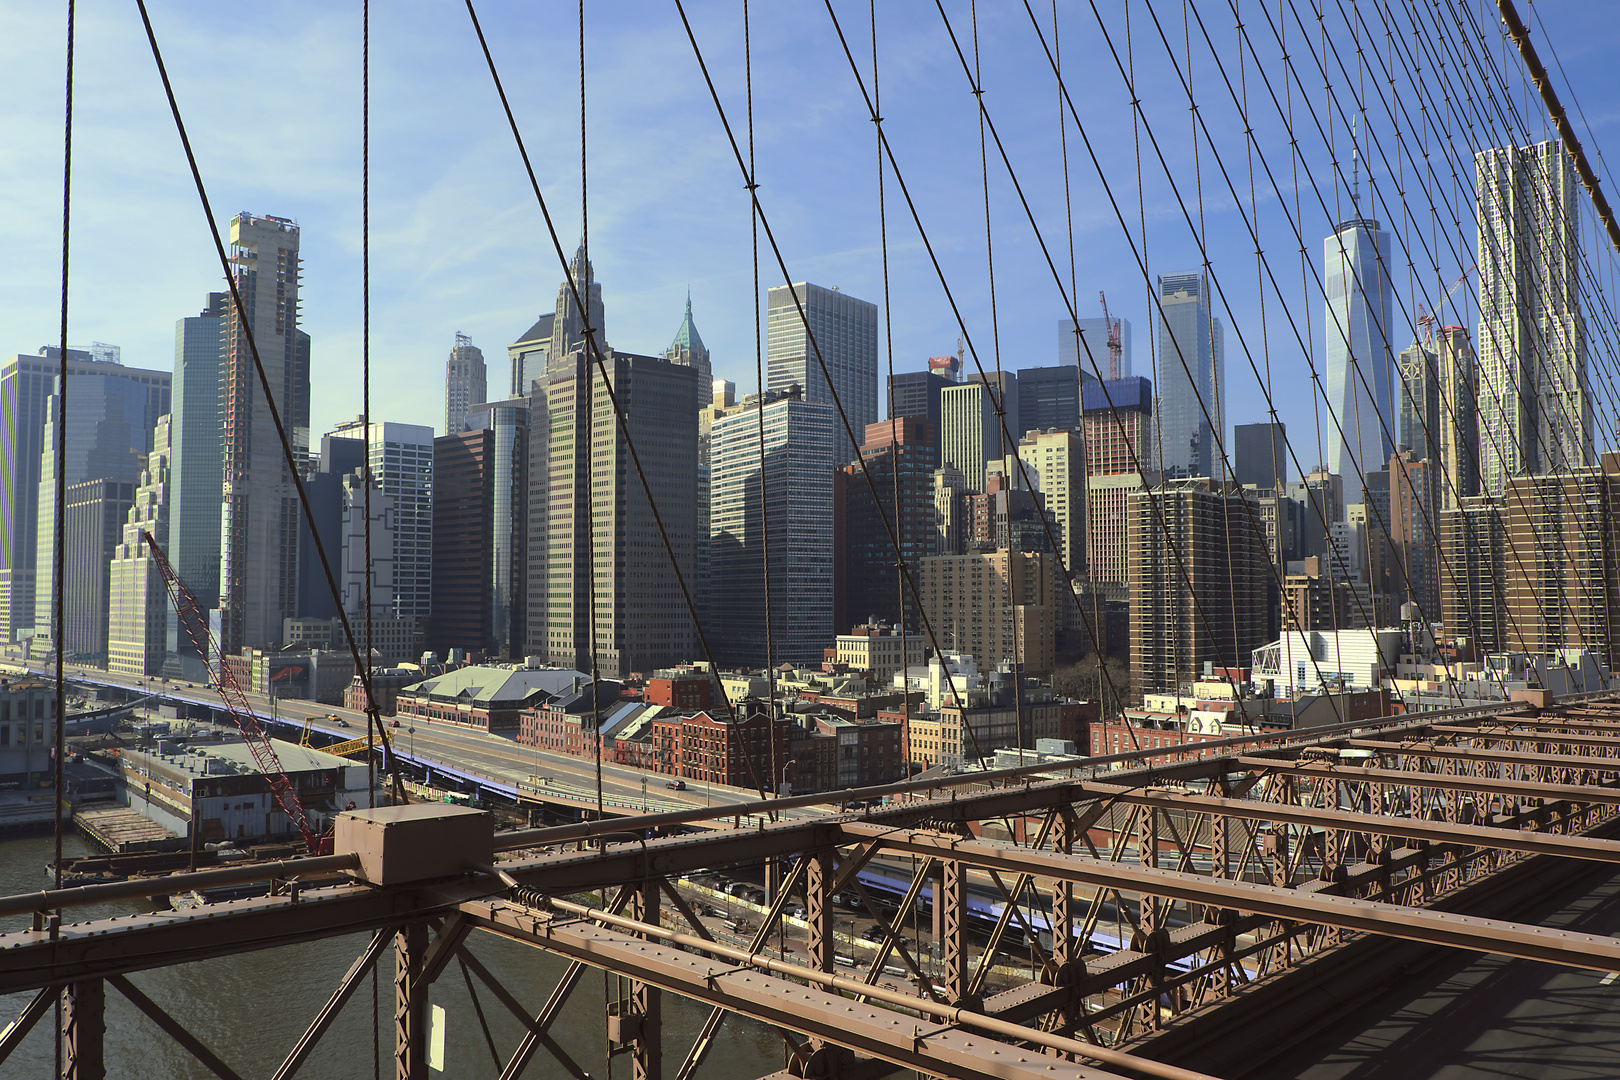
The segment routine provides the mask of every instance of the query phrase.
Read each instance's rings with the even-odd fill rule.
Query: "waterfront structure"
[[[941,399],[940,461],[942,465],[954,468],[962,475],[968,489],[977,492],[984,491],[985,463],[990,457],[1001,455],[1002,432],[989,389],[980,381],[971,381],[943,388]]]
[[[27,676],[0,678],[0,786],[33,789],[42,777],[48,777],[54,761],[56,701],[54,686],[45,680]],[[50,821],[49,814],[42,821]]]
[[[172,424],[170,416],[163,416],[154,429],[152,449],[109,565],[107,640],[107,665],[110,672],[141,677],[159,675],[165,658],[166,628],[171,607],[162,576],[143,536],[149,532],[161,550],[168,551],[171,529],[169,500],[172,456]]]
[[[575,693],[592,682],[590,674],[574,669],[476,666],[455,669],[399,689],[395,702],[396,716],[453,723],[488,732],[519,729],[521,713]]]
[[[491,625],[493,534],[488,522],[494,503],[495,431],[489,427],[475,429],[434,439],[434,472],[436,488],[433,509],[433,542],[438,561],[432,580],[432,600],[427,645],[442,656],[454,648],[480,654],[489,649],[489,629]]]
[[[770,288],[767,305],[767,340],[768,390],[787,391],[793,384],[802,388],[803,400],[809,404],[832,404],[834,389],[853,432],[859,433],[878,419],[878,321],[876,305],[841,292],[806,282]],[[843,464],[854,460],[857,449],[835,414],[834,463]]]
[[[111,483],[127,508],[152,445],[152,433],[159,418],[168,413],[171,401],[171,379],[168,372],[125,368],[117,360],[117,347],[105,346],[91,353],[95,371],[70,371],[63,481],[68,489],[93,480]],[[34,610],[29,624],[38,638],[53,639],[56,523],[57,448],[59,396],[53,379],[51,396],[47,398],[37,471]],[[109,541],[104,544],[101,532],[94,541],[71,527],[64,533],[66,544],[81,557],[95,559],[90,553],[115,546],[124,511],[114,507]],[[96,641],[100,646],[81,650],[86,656],[104,654],[105,608],[97,616],[81,612],[80,621],[89,617],[91,628],[76,635],[80,646]],[[84,488],[77,493],[82,513],[90,513],[90,504],[99,502],[100,494]],[[96,586],[97,605],[105,603],[105,585]],[[74,604],[72,588],[64,592],[66,604]],[[81,525],[102,527],[87,519]],[[106,573],[102,564],[97,580]]]
[[[431,427],[393,422],[372,422],[368,432],[359,419],[338,425],[332,434],[365,442],[374,490],[387,498],[391,506],[389,521],[394,543],[388,555],[392,565],[391,578],[383,581],[393,594],[388,616],[426,624],[431,612],[433,571],[434,432]],[[468,416],[483,409],[482,401],[469,405]]]
[[[278,644],[283,618],[296,614],[298,501],[293,478],[256,373],[255,352],[291,446],[294,467],[304,467],[309,439],[309,336],[299,329],[300,228],[289,219],[240,213],[230,224],[230,270],[244,308],[225,307],[223,334],[223,479],[218,640],[224,654],[237,654],[245,647]]]
[[[768,391],[763,410],[764,444],[761,448],[757,399],[746,399],[714,422],[711,447],[711,566],[712,646],[720,663],[758,665],[765,663],[765,584],[763,558],[768,552],[770,567],[770,614],[775,663],[819,659],[834,633],[834,466],[836,414],[832,406],[809,401],[796,394]],[[761,472],[769,503],[761,503]]]
[[[1159,276],[1157,301],[1160,306],[1157,417],[1160,467],[1169,478],[1220,476],[1220,459],[1216,451],[1216,435],[1224,431],[1225,391],[1223,324],[1212,315],[1206,276],[1196,273]]]
[[[1077,341],[1075,320],[1062,319],[1058,321],[1058,360],[1060,366],[1078,366],[1084,377],[1090,379],[1099,377],[1106,382],[1110,377],[1110,362],[1108,342],[1109,332],[1108,320],[1100,317],[1078,319],[1078,329],[1084,341]],[[1132,328],[1130,320],[1115,316],[1113,320],[1119,326],[1121,353],[1118,376],[1124,378],[1132,377]]]
[[[636,448],[641,469],[639,474],[596,367],[581,348],[552,359],[545,398],[534,397],[528,551],[529,653],[546,657],[555,665],[590,668],[593,587],[597,661],[604,676],[615,677],[677,663],[692,656],[698,643],[680,583],[693,584],[698,513],[698,368],[666,359],[608,349],[602,351],[609,383]],[[658,521],[641,479],[643,473],[657,503]],[[663,542],[666,536],[674,552],[679,579]]]
[[[1014,438],[1019,441],[1030,430],[1077,431],[1080,423],[1082,385],[1097,381],[1073,364],[1063,366],[1024,368],[1018,370],[1011,389],[1015,391],[1017,424],[1010,427]]]
[[[489,533],[488,575],[479,587],[489,606],[480,651],[495,661],[524,656],[529,608],[526,602],[530,552],[528,535],[531,431],[531,398],[520,398],[477,405],[463,421],[468,431],[484,429],[490,433],[488,467],[488,502],[480,506],[476,522]]]
[[[1054,561],[1049,553],[1003,549],[991,552],[938,556],[922,560],[918,586],[942,648],[972,655],[980,666],[988,668],[1005,663],[1019,664],[1032,675],[1050,672],[1054,659],[1056,578]]]
[[[663,358],[675,364],[692,368],[697,372],[695,405],[699,408],[712,398],[713,375],[710,353],[702,340],[693,320],[690,294],[688,293],[683,320],[669,348],[664,351]]]
[[[1338,428],[1329,427],[1322,434],[1327,470],[1344,478],[1352,491],[1360,491],[1364,474],[1384,467],[1394,449],[1391,434],[1397,425],[1391,390],[1391,332],[1396,311],[1389,279],[1390,237],[1376,220],[1360,218],[1358,206],[1355,217],[1340,223],[1324,243],[1323,277],[1325,288],[1324,395]]]
[[[172,386],[168,559],[204,613],[218,608],[220,596],[221,526],[224,458],[221,440],[225,344],[224,325],[229,293],[213,292],[199,315],[178,320],[175,329],[175,353]],[[191,638],[181,626],[177,612],[166,615],[164,675],[193,682],[206,682],[209,661],[197,654]]]
[[[1263,542],[1256,534],[1251,521],[1257,512],[1250,493],[1235,484],[1196,478],[1166,482],[1128,496],[1132,682],[1145,690],[1172,690],[1192,680],[1207,662],[1219,667],[1245,667],[1270,626],[1265,581],[1271,575]]]
[[[50,598],[51,580],[36,590],[39,554],[54,550],[54,514],[47,514],[50,530],[41,537],[41,484],[48,480],[50,488],[45,510],[55,506],[55,475],[42,476],[51,400],[60,370],[59,348],[45,345],[34,355],[15,355],[0,365],[0,641],[16,641],[35,627],[39,592]],[[69,406],[67,483],[97,478],[136,483],[158,417],[169,411],[170,373],[123,367],[116,347],[68,351]],[[41,628],[51,626],[48,613]],[[54,436],[50,465],[54,469]]]
[[[1081,392],[1083,408],[1081,422],[1083,432],[1086,471],[1088,475],[1111,475],[1153,469],[1152,384],[1147,378],[1133,377],[1083,385]]]
[[[919,560],[938,553],[939,533],[934,520],[934,476],[939,462],[930,422],[917,416],[872,423],[867,426],[860,454],[872,481],[870,486],[858,463],[844,466],[844,542],[839,546],[844,556],[844,598],[841,611],[854,618],[872,617],[897,625],[904,614],[905,625],[915,633],[920,627],[914,598],[897,577],[894,538],[899,537],[900,560],[914,573]]]
[[[487,371],[482,351],[473,345],[470,337],[458,332],[446,365],[445,404],[445,433],[460,431],[469,407],[487,400]]]
[[[553,336],[555,312],[548,312],[541,315],[532,326],[507,348],[510,366],[510,383],[508,396],[512,398],[528,396],[531,392],[534,381],[544,379]],[[456,434],[461,429],[457,427],[447,429],[446,434]]]
[[[1239,484],[1263,489],[1284,490],[1288,483],[1288,449],[1285,424],[1280,422],[1235,425],[1233,429],[1234,477]]]
[[[1553,139],[1527,146],[1486,148],[1475,154],[1475,193],[1479,221],[1477,258],[1480,307],[1478,349],[1481,472],[1484,493],[1501,497],[1511,477],[1571,471],[1593,464],[1592,402],[1588,380],[1585,325],[1580,303],[1579,193],[1574,172],[1561,141]]]

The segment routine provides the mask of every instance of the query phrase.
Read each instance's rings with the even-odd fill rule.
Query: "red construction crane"
[[[206,659],[218,658],[216,687],[226,710],[236,723],[259,770],[267,779],[273,797],[302,836],[312,854],[329,854],[332,848],[332,837],[318,834],[299,801],[296,790],[280,762],[268,734],[260,724],[247,700],[234,670],[226,661],[208,627],[206,615],[183,584],[151,534],[143,531],[143,537],[159,569],[171,602],[187,635],[200,656]]]
[[[1122,351],[1120,321],[1112,317],[1108,309],[1105,293],[1100,289],[1098,296],[1104,312],[1105,323],[1107,327],[1107,342],[1109,353],[1109,380],[1117,380],[1120,376],[1120,362]]]

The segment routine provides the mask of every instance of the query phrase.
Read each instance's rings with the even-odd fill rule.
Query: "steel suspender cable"
[[[586,474],[585,527],[589,590],[588,599],[594,757],[594,772],[597,819],[605,817],[602,775],[601,688],[600,684],[597,594],[595,459],[596,453],[595,377],[590,368],[588,356],[581,356],[586,363],[585,434]],[[580,127],[581,225],[580,264],[577,275],[570,266],[571,289],[578,295],[586,350],[596,348],[595,335],[601,328],[591,326],[589,302],[589,283],[594,274],[590,269],[588,215],[588,184],[586,130],[586,76],[584,0],[578,0],[578,40]],[[613,584],[615,574],[609,573],[610,588]],[[607,374],[604,367],[602,378],[606,386]]]
[[[317,530],[300,469],[262,362],[236,277],[231,272],[230,261],[223,244],[178,104],[144,0],[136,0],[149,44],[182,145],[221,268],[226,278],[232,301],[248,345],[259,387],[272,422],[304,517],[357,672],[361,673],[368,715],[377,716],[377,708],[369,674],[364,663],[323,543]],[[397,761],[385,741],[384,755],[399,801],[406,801]]]
[[[368,681],[373,678],[373,583],[375,575],[374,550],[372,544],[372,491],[374,480],[371,461],[372,434],[370,405],[369,290],[369,0],[362,0],[362,122],[361,126],[362,174],[361,178],[362,230],[362,424],[365,441],[365,456],[363,460],[364,538],[366,571],[364,580],[365,626],[365,662]],[[380,730],[380,714],[367,713],[368,806],[375,807],[375,743]]]
[[[53,571],[53,624],[51,630],[55,656],[53,747],[53,884],[58,891],[63,887],[64,796],[65,710],[64,633],[67,418],[69,372],[68,347],[69,288],[75,20],[75,1],[68,0],[64,91],[61,280],[55,460],[55,491]],[[62,1075],[64,1063],[63,992],[54,997],[55,1028],[54,1045],[57,1075]],[[58,907],[49,920],[50,939],[57,940],[63,912]]]
[[[675,555],[673,545],[653,494],[617,394],[607,376],[606,365],[600,346],[593,335],[586,335],[585,344],[603,382],[603,388],[642,490],[688,614],[692,620],[705,658],[712,672],[718,671],[684,574]],[[586,311],[585,301],[569,268],[568,257],[562,245],[519,129],[472,1],[464,1],[514,141],[542,215],[553,250],[564,270],[565,285],[577,306]],[[723,704],[735,724],[735,711],[728,700]],[[744,757],[749,769],[753,773],[752,757]]]

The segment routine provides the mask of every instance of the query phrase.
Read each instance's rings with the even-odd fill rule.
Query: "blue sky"
[[[375,417],[443,427],[443,362],[459,330],[485,350],[492,395],[507,385],[506,344],[553,304],[561,274],[461,4],[402,1],[374,6],[372,33],[371,347]],[[1091,144],[1133,234],[1145,224],[1149,275],[1197,269],[1199,228],[1225,299],[1229,423],[1264,420],[1265,400],[1248,363],[1269,370],[1273,395],[1296,440],[1310,440],[1315,412],[1297,327],[1320,357],[1324,317],[1282,206],[1258,172],[1255,198],[1262,242],[1284,296],[1260,288],[1252,241],[1219,169],[1224,164],[1247,210],[1249,176],[1242,121],[1225,87],[1246,88],[1258,141],[1294,209],[1287,133],[1238,41],[1228,0],[1203,0],[1197,9],[1226,70],[1216,68],[1197,21],[1189,29],[1194,92],[1222,163],[1198,135],[1165,41],[1184,62],[1183,8],[1169,1],[1130,4],[1131,39],[1143,109],[1195,225],[1191,229],[1143,131],[1140,203],[1129,97],[1089,3],[1058,5],[1065,74]],[[153,18],[221,225],[239,209],[291,217],[303,226],[303,325],[313,338],[315,432],[360,411],[359,5],[292,2],[253,6],[153,1]],[[661,351],[677,330],[687,289],[719,376],[754,384],[748,201],[672,1],[614,0],[587,6],[590,246],[606,302],[607,338],[622,350]],[[133,3],[80,0],[70,341],[120,343],[128,365],[172,367],[174,321],[199,310],[219,271]],[[982,363],[1012,368],[1057,362],[1057,321],[1068,313],[992,143],[990,185],[996,307],[992,323],[977,122],[966,79],[932,2],[884,0],[877,13],[885,128]],[[752,49],[760,195],[792,274],[882,303],[873,128],[821,4],[754,3]],[[57,338],[63,16],[55,4],[0,2],[0,63],[7,72],[0,129],[0,350],[30,352]],[[570,251],[580,229],[576,8],[550,0],[479,7],[544,191]],[[985,102],[1067,285],[1069,244],[1055,82],[1021,1],[1003,0],[978,9]],[[1067,127],[1077,302],[1082,318],[1100,314],[1097,291],[1135,325],[1136,373],[1150,373],[1153,324],[1142,275],[1074,125]],[[1364,54],[1374,195],[1364,175],[1364,207],[1412,236],[1414,278],[1397,239],[1395,288],[1407,314],[1459,270],[1449,246],[1426,272],[1416,233],[1449,233],[1466,252],[1474,233],[1432,219],[1405,157],[1392,178],[1372,140],[1396,161],[1395,128],[1375,92],[1383,74],[1372,49],[1400,54],[1364,3],[1359,9],[1380,35]],[[1576,122],[1590,152],[1617,143],[1620,102],[1612,58],[1620,52],[1620,5],[1543,1],[1534,35],[1569,105],[1566,74],[1590,126]],[[888,210],[894,369],[913,370],[957,345],[958,326],[891,175]],[[1286,36],[1307,93],[1291,88],[1302,163],[1316,174],[1325,209],[1307,187],[1298,205],[1308,256],[1320,262],[1321,239],[1349,203],[1306,106],[1314,107],[1347,162],[1348,129],[1329,107],[1306,37],[1292,24]],[[687,10],[739,136],[744,126],[741,2],[690,2]],[[1279,96],[1283,74],[1266,9],[1234,0]],[[834,4],[868,80],[872,48],[865,4]],[[1325,31],[1358,78],[1348,5],[1330,4]],[[1125,9],[1117,0],[1097,5],[1123,60]],[[969,5],[945,4],[965,50],[972,50]],[[1502,59],[1492,4],[1476,12]],[[762,292],[781,278],[766,249],[760,266]],[[1330,52],[1329,77],[1342,101],[1349,89]],[[1405,182],[1412,218],[1403,222],[1396,185]],[[1051,41],[1049,1],[1032,5]],[[1452,153],[1470,160],[1460,130]]]

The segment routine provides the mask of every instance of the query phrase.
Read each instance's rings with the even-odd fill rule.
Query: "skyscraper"
[[[541,315],[535,323],[507,348],[511,368],[509,397],[515,398],[529,395],[533,381],[544,378],[553,335],[555,311]],[[447,430],[447,434],[457,434],[458,429]]]
[[[698,374],[697,388],[698,399],[695,405],[700,406],[709,402],[712,397],[713,376],[709,350],[705,346],[693,320],[691,299],[688,293],[683,320],[671,344],[663,355],[668,361],[695,369]]]
[[[322,437],[319,458],[304,480],[305,493],[318,534],[339,588],[344,585],[339,558],[344,515],[344,479],[364,467],[366,447],[363,439],[329,434]],[[331,619],[338,615],[338,600],[334,598],[315,551],[313,537],[307,521],[300,519],[300,530],[298,618]]]
[[[1083,410],[1081,424],[1085,445],[1085,468],[1089,475],[1112,475],[1153,469],[1152,388],[1151,381],[1141,376],[1087,384],[1082,389]]]
[[[170,407],[170,375],[166,372],[124,368],[120,364],[103,362],[94,374],[70,371],[64,484],[69,488],[92,480],[112,483],[123,503],[128,504],[150,450],[153,428]],[[47,403],[38,473],[39,478],[34,610],[32,624],[37,636],[50,638],[53,621],[56,461],[59,396],[53,392]],[[116,544],[124,513],[115,502],[110,512],[116,515],[106,553]],[[89,540],[70,527],[64,536],[82,555]],[[99,494],[87,490],[79,494],[88,515],[100,512],[87,509],[92,501],[101,506]],[[104,647],[78,650],[87,654],[104,651]],[[106,631],[103,625],[94,634],[98,642]],[[98,595],[105,599],[105,589],[97,585]],[[104,622],[105,612],[95,621]]]
[[[1058,321],[1058,366],[1077,367],[1087,380],[1095,379],[1098,371],[1106,381],[1110,376],[1107,320],[1101,317],[1078,319],[1078,327],[1083,336],[1083,343],[1076,340],[1076,322],[1065,319]],[[1115,321],[1119,324],[1121,351],[1119,378],[1132,377],[1132,330],[1130,321],[1116,316]]]
[[[1255,533],[1250,522],[1256,511],[1251,495],[1231,484],[1183,479],[1129,495],[1129,561],[1132,680],[1144,690],[1173,690],[1196,677],[1205,661],[1220,666],[1248,666],[1253,650],[1264,643],[1271,624],[1265,582],[1269,575],[1265,544]]]
[[[1025,432],[1032,430],[1079,431],[1081,384],[1096,381],[1089,375],[1085,375],[1074,365],[1061,366],[1019,369],[1016,376],[1017,424],[1013,434],[1014,439],[1021,440]]]
[[[1288,451],[1285,424],[1278,422],[1258,424],[1236,425],[1233,430],[1235,478],[1240,485],[1253,485],[1261,489],[1284,490],[1288,482]]]
[[[596,365],[578,348],[560,357],[553,351],[544,402],[535,398],[535,471],[541,468],[539,439],[546,433],[545,478],[535,477],[529,499],[545,498],[545,538],[530,535],[530,650],[564,666],[589,671],[592,654],[591,603],[594,588],[596,625],[595,650],[601,671],[612,678],[688,660],[697,648],[695,632],[675,570],[691,589],[694,584],[698,462],[698,369],[657,357],[603,350],[609,381],[624,417],[677,563],[673,569],[652,509]],[[543,577],[533,560],[546,558]],[[543,637],[534,632],[543,611]]]
[[[1478,495],[1480,491],[1480,449],[1478,404],[1479,376],[1475,355],[1466,329],[1460,326],[1446,326],[1438,336],[1439,410],[1438,423],[1440,507],[1458,506],[1460,500]]]
[[[939,534],[934,518],[934,475],[938,466],[937,447],[930,423],[923,417],[906,417],[868,425],[860,454],[873,481],[870,487],[858,464],[846,465],[844,612],[852,619],[876,618],[898,625],[903,610],[907,628],[914,633],[921,628],[914,599],[897,578],[895,550],[889,527],[899,539],[902,557],[914,575],[921,559],[938,554]]]
[[[283,618],[296,614],[298,502],[290,471],[257,376],[249,331],[291,448],[294,466],[302,467],[307,457],[309,434],[309,337],[299,329],[299,227],[289,219],[243,213],[231,219],[231,271],[244,308],[227,305],[224,321],[223,426],[224,474],[221,534],[219,640],[225,654],[235,654],[244,647],[279,644]]]
[[[1220,468],[1214,437],[1215,431],[1224,431],[1225,389],[1222,322],[1211,315],[1206,278],[1200,273],[1161,276],[1158,280],[1159,301],[1163,309],[1159,325],[1159,397],[1156,408],[1158,416],[1155,441],[1162,443],[1159,458],[1168,477],[1215,476]]]
[[[822,369],[823,362],[856,437],[878,418],[878,322],[876,305],[832,289],[804,282],[770,288],[768,295],[767,334],[768,389],[781,392],[796,384],[803,388],[803,401],[813,404],[832,404],[833,397]],[[852,462],[858,451],[835,412],[834,453],[838,464]]]
[[[492,659],[502,660],[522,657],[528,637],[530,606],[527,601],[530,551],[528,532],[531,455],[532,398],[520,398],[481,404],[470,411],[464,423],[468,432],[482,427],[492,433],[486,466],[489,470],[490,500],[478,510],[477,520],[489,531],[490,542],[489,576],[481,587],[488,598],[488,617],[483,648]],[[427,508],[431,521],[431,499]]]
[[[439,558],[432,584],[432,611],[427,640],[428,646],[446,656],[451,647],[484,652],[489,646],[493,541],[488,515],[494,501],[493,459],[496,433],[488,427],[438,437],[434,441],[434,472],[437,488],[433,504],[434,548]]]
[[[1339,428],[1322,432],[1322,444],[1326,449],[1328,470],[1344,478],[1351,502],[1359,502],[1364,474],[1384,468],[1394,448],[1387,432],[1395,432],[1398,418],[1392,407],[1390,334],[1395,313],[1389,276],[1390,238],[1376,220],[1357,217],[1339,224],[1334,234],[1324,240],[1325,330],[1325,369],[1324,394]]]
[[[469,336],[458,332],[446,366],[446,412],[445,429],[448,434],[459,431],[468,409],[471,405],[485,401],[487,397],[487,371],[482,351],[473,345]]]
[[[218,608],[220,596],[221,533],[224,460],[221,436],[223,422],[224,324],[230,294],[214,292],[199,315],[176,321],[170,436],[169,528],[165,554],[204,612]],[[208,662],[197,654],[176,613],[168,612],[163,675],[188,681],[206,681]]]
[[[941,395],[941,464],[954,467],[961,473],[971,491],[980,492],[984,490],[985,463],[988,458],[1001,455],[1002,433],[989,390],[983,382],[975,381],[945,387]]]
[[[834,638],[834,456],[836,413],[832,406],[770,391],[764,409],[765,439],[761,448],[757,401],[746,400],[714,422],[712,439],[711,586],[714,631],[711,640],[718,662],[756,664],[765,661],[765,582],[762,556],[768,547],[770,562],[770,606],[775,662],[814,660]],[[768,503],[761,502],[761,470]]]
[[[153,447],[110,565],[108,596],[108,671],[141,677],[159,674],[165,658],[169,603],[164,581],[143,537],[149,532],[162,550],[168,553],[170,527],[168,502],[171,454],[171,418],[161,417],[154,431]]]
[[[932,371],[897,372],[893,378],[893,390],[889,405],[889,415],[891,419],[902,417],[919,417],[927,419],[934,431],[937,444],[941,412],[941,395],[946,387],[953,385],[953,381]]]
[[[41,470],[46,441],[47,400],[54,393],[59,367],[58,347],[46,346],[36,355],[17,355],[0,365],[0,640],[11,641],[35,625]],[[97,350],[105,359],[96,359],[90,350],[68,350],[69,401],[74,423],[69,428],[67,483],[100,478],[135,483],[158,417],[169,409],[170,373],[124,367],[116,359],[117,349]],[[54,547],[54,513],[50,531],[44,539],[45,551]],[[54,473],[48,505],[54,505]],[[102,470],[95,475],[83,475],[85,469]],[[107,430],[99,430],[99,420],[107,420]]]
[[[390,524],[393,538],[391,580],[385,582],[392,594],[390,617],[414,620],[424,628],[430,614],[434,565],[432,540],[434,483],[434,433],[430,427],[392,422],[372,422],[368,437],[359,419],[336,426],[333,435],[364,442],[367,447],[373,488],[391,501]],[[469,415],[483,403],[475,401],[469,408]]]
[[[1558,139],[1527,146],[1485,149],[1476,155],[1480,319],[1478,341],[1480,449],[1484,492],[1500,498],[1511,477],[1570,471],[1593,462],[1592,406],[1588,381],[1584,319],[1580,308],[1578,195],[1574,173]]]

